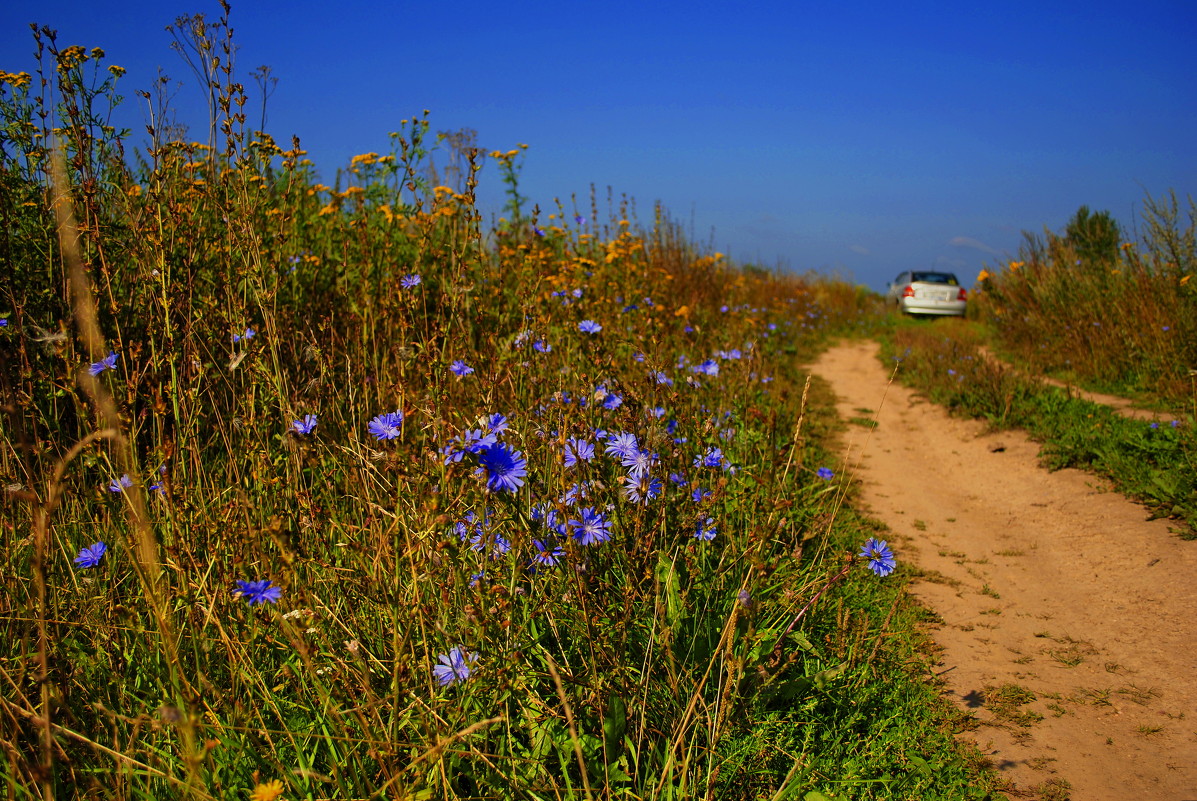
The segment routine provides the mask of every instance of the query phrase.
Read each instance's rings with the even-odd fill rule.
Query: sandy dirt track
[[[894,381],[877,358],[877,344],[853,342],[830,349],[811,369],[834,388],[841,419],[878,416],[876,428],[850,425],[841,472],[859,484],[865,510],[888,525],[896,557],[926,572],[912,591],[943,620],[931,633],[942,650],[940,667],[951,700],[975,715],[981,725],[967,734],[1014,785],[1013,798],[1053,780],[1066,780],[1076,801],[1131,798],[1197,801],[1197,542],[1182,541],[1166,520],[1148,521],[1146,510],[1109,490],[1099,478],[1075,470],[1049,472],[1037,465],[1038,446],[1018,432],[986,433],[982,423],[957,419]],[[1036,698],[1010,707],[1012,715],[996,715],[987,703],[1002,686],[1013,701]],[[1023,726],[1013,718],[1028,712],[1043,718]]]

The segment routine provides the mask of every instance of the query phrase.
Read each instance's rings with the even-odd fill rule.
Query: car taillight
[[[967,293],[965,287],[960,287],[957,298],[958,301],[966,301],[967,297]]]
[[[902,298],[911,298],[915,297],[915,291],[912,285],[908,285],[903,288],[902,294]]]

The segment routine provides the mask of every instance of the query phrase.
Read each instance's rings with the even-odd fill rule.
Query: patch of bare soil
[[[958,419],[894,381],[877,359],[877,344],[854,342],[831,349],[811,369],[836,391],[841,419],[875,417],[876,427],[851,426],[842,474],[859,483],[865,509],[892,528],[891,545],[897,557],[922,573],[912,590],[942,621],[932,634],[942,653],[940,670],[952,701],[975,716],[978,726],[967,734],[1012,784],[1011,797],[1052,796],[1047,789],[1071,785],[1071,798],[1089,800],[1137,798],[1176,801],[1197,797],[1197,543],[1179,540],[1165,520],[1149,521],[1146,510],[1111,491],[1092,475],[1070,469],[1051,473],[1037,465],[1038,446],[1018,432],[987,433],[982,423]]]

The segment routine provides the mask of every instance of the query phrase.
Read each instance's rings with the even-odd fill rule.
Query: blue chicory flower
[[[445,687],[469,679],[471,675],[471,665],[478,660],[478,655],[464,650],[459,646],[451,649],[448,654],[439,655],[439,663],[433,667],[434,676],[440,686]]]
[[[593,458],[595,450],[593,444],[588,441],[576,438],[570,438],[566,440],[564,448],[564,463],[567,468],[575,466],[580,461],[588,461]]]
[[[460,378],[472,374],[475,370],[462,360],[454,360],[449,369],[453,373]]]
[[[584,320],[579,325],[579,330],[584,333],[594,334],[599,332],[603,328],[600,324],[590,320]]]
[[[495,431],[479,429],[466,430],[460,437],[455,437],[442,450],[444,457],[444,464],[461,461],[465,453],[478,454],[498,443]]]
[[[695,539],[706,541],[712,541],[715,537],[717,533],[717,529],[712,518],[706,518],[705,522],[699,522],[696,527],[696,531],[694,535]]]
[[[603,515],[592,508],[589,507],[581,510],[579,519],[571,519],[568,524],[574,529],[573,536],[579,543],[585,546],[596,545],[607,541],[611,538],[610,527],[611,523]]]
[[[412,289],[421,284],[422,280],[422,276],[414,273],[403,277],[400,282],[403,289]]]
[[[721,449],[716,447],[710,447],[706,452],[695,457],[694,466],[713,467],[726,467],[727,463],[725,458]]]
[[[488,490],[494,492],[516,492],[524,482],[524,478],[527,474],[527,462],[520,451],[515,451],[504,444],[499,443],[480,452],[478,457],[481,468],[486,474]]]
[[[74,560],[74,564],[82,568],[92,568],[98,566],[107,549],[107,545],[101,541],[95,543],[89,547],[82,548],[77,556]]]
[[[120,493],[124,490],[132,486],[132,481],[128,475],[129,474],[123,474],[118,480],[114,480],[108,485],[107,489],[113,493]]]
[[[292,421],[292,427],[295,432],[302,435],[310,434],[316,426],[318,421],[317,415],[309,414],[300,419]]]
[[[560,502],[569,505],[576,505],[590,496],[590,485],[586,482],[574,483],[569,487],[561,498]]]
[[[97,376],[106,370],[115,368],[115,365],[120,355],[114,352],[110,352],[108,356],[101,360],[89,366],[89,373],[93,376]]]
[[[277,603],[281,595],[281,587],[273,586],[271,580],[265,579],[256,581],[237,580],[234,592],[251,605],[266,603]]]
[[[870,538],[863,546],[859,556],[869,560],[869,568],[879,576],[884,577],[893,572],[896,566],[896,561],[892,552],[889,548],[886,541]]]
[[[403,412],[398,410],[394,412],[380,414],[371,420],[368,425],[368,430],[379,442],[398,438],[401,433],[401,427],[404,417]]]
[[[547,543],[539,539],[533,539],[532,544],[537,553],[533,558],[534,563],[548,567],[556,567],[564,557],[564,551],[560,545],[551,541]]]
[[[646,474],[639,476],[628,475],[624,480],[624,492],[627,498],[634,503],[643,504],[660,496],[662,489],[662,483],[660,479]]]
[[[830,481],[834,476],[834,472],[826,467],[821,467],[816,471],[818,477],[826,481]]]
[[[629,476],[643,476],[650,472],[651,468],[658,460],[658,455],[646,449],[639,449],[633,454],[628,454],[623,456],[621,460],[622,467],[628,468]]]
[[[634,434],[628,433],[608,434],[607,445],[604,452],[621,459],[628,458],[639,452],[639,446],[637,440]]]

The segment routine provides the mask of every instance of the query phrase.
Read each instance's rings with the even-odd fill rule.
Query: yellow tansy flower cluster
[[[22,88],[29,85],[31,78],[30,74],[25,72],[11,73],[0,70],[0,84],[6,84],[18,89]]]

